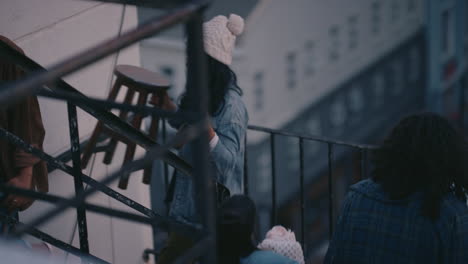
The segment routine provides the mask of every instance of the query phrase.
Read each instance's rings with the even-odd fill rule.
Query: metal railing
[[[209,95],[205,89],[206,71],[203,58],[202,27],[203,10],[208,4],[200,1],[194,1],[174,9],[167,14],[153,19],[137,28],[127,32],[116,38],[102,43],[51,67],[47,70],[19,52],[0,42],[0,54],[13,62],[30,74],[21,80],[0,86],[0,105],[7,106],[28,95],[35,94],[67,102],[71,144],[70,148],[71,166],[30,145],[4,129],[0,127],[0,138],[8,141],[47,162],[49,167],[59,169],[74,178],[75,197],[65,198],[0,184],[0,191],[26,196],[56,204],[55,208],[38,216],[29,223],[23,224],[7,216],[2,217],[7,221],[17,226],[14,236],[30,234],[55,246],[83,258],[84,262],[97,263],[108,263],[103,260],[89,254],[86,217],[86,210],[124,219],[180,233],[195,238],[198,242],[175,262],[182,263],[188,259],[204,256],[204,263],[216,263],[216,250],[206,250],[216,248],[216,223],[214,197],[210,195],[214,193],[208,169],[208,141],[203,131],[207,113],[206,105]],[[186,30],[188,38],[187,51],[191,64],[188,65],[188,82],[192,84],[188,87],[187,94],[196,94],[200,100],[191,112],[174,113],[156,109],[152,107],[127,105],[84,96],[61,78],[136,42],[160,32],[179,23],[186,23]],[[201,194],[197,204],[202,216],[202,225],[183,223],[161,215],[106,186],[121,176],[148,166],[154,159],[160,159],[165,163],[164,176],[166,183],[169,179],[167,164],[186,174],[194,177],[197,193]],[[80,163],[81,147],[79,140],[76,107],[79,107],[102,122],[113,131],[146,149],[147,153],[144,158],[128,163],[120,170],[98,182],[82,172]],[[304,248],[307,243],[305,233],[305,191],[306,181],[304,167],[304,144],[308,141],[327,143],[328,172],[329,236],[333,234],[333,208],[334,192],[332,175],[334,155],[334,147],[338,145],[357,149],[361,154],[361,167],[365,167],[365,155],[373,146],[349,143],[326,138],[255,126],[249,126],[249,130],[266,133],[270,135],[272,178],[271,201],[272,205],[271,215],[272,223],[277,222],[277,191],[276,158],[277,151],[275,139],[280,136],[298,138],[301,218],[301,242]],[[198,124],[192,128],[190,135],[197,150],[192,167],[168,149],[177,145],[183,140],[176,136],[162,146],[110,112],[112,108],[147,115],[155,115],[165,118],[180,118]],[[80,248],[74,247],[40,231],[35,228],[71,207],[77,208]],[[130,213],[87,203],[85,199],[90,195],[99,191],[144,215]],[[155,7],[154,1],[104,0],[108,2]],[[247,156],[247,151],[245,157],[244,190],[246,194],[250,194]],[[165,137],[165,122],[163,122],[163,136]],[[84,183],[88,185],[88,190],[83,188]]]
[[[95,263],[108,263],[103,260],[89,254],[87,231],[86,210],[141,223],[184,234],[195,238],[198,243],[175,262],[180,263],[188,258],[204,257],[204,263],[216,263],[216,251],[207,250],[216,246],[216,231],[214,199],[209,193],[214,193],[207,167],[207,139],[204,133],[207,111],[203,100],[208,100],[209,95],[205,88],[206,70],[203,54],[202,29],[203,13],[209,1],[183,1],[186,2],[170,10],[167,14],[154,18],[135,29],[127,32],[118,37],[101,43],[53,66],[46,70],[32,60],[3,43],[0,43],[0,54],[5,58],[29,73],[24,79],[0,85],[0,102],[2,107],[6,107],[29,95],[38,95],[67,101],[71,146],[72,167],[40,150],[35,148],[1,127],[0,137],[47,162],[49,166],[59,169],[74,177],[75,195],[70,199],[1,184],[0,190],[7,193],[12,193],[54,203],[56,207],[38,216],[28,223],[24,224],[8,216],[3,216],[4,220],[17,226],[12,236],[18,237],[28,233],[61,249],[81,257],[84,262]],[[60,78],[63,77],[145,38],[149,37],[179,23],[185,23],[188,36],[187,53],[191,62],[188,66],[188,79],[191,84],[187,90],[187,94],[194,94],[203,99],[196,104],[190,112],[176,114],[149,107],[138,107],[86,97]],[[196,202],[202,213],[202,225],[184,223],[159,215],[150,209],[113,190],[107,186],[121,176],[146,167],[155,159],[160,159],[184,173],[194,177],[199,198]],[[76,107],[79,107],[93,116],[114,132],[145,148],[147,152],[144,158],[125,164],[120,170],[106,177],[99,182],[82,173],[80,166],[81,149],[79,140]],[[168,149],[181,143],[181,139],[177,136],[163,147],[110,112],[111,109],[124,109],[130,112],[163,117],[180,118],[194,124],[188,134],[198,151],[194,158],[196,162],[191,166]],[[69,207],[77,208],[80,248],[74,247],[40,231],[35,228],[52,219]],[[145,216],[85,203],[86,198],[99,191],[139,212]],[[129,1],[103,1],[125,4],[132,4],[158,7],[156,1]],[[88,184],[89,188],[84,189],[83,184]]]
[[[305,218],[306,210],[306,202],[305,197],[307,182],[305,170],[305,146],[306,142],[319,142],[327,145],[327,163],[326,167],[327,171],[328,219],[328,238],[330,239],[333,233],[334,217],[334,186],[333,186],[334,150],[336,146],[343,146],[359,152],[359,158],[360,174],[359,180],[364,179],[367,174],[368,153],[378,147],[373,145],[353,143],[305,133],[296,133],[286,130],[274,129],[253,125],[249,125],[247,130],[268,134],[268,139],[270,147],[271,185],[272,186],[270,195],[271,203],[271,208],[270,221],[271,225],[278,224],[277,220],[278,216],[277,185],[277,161],[276,157],[278,150],[275,142],[278,137],[294,138],[298,140],[297,147],[299,151],[299,171],[298,178],[299,182],[300,212],[300,243],[305,250],[307,245],[306,232],[306,222]],[[243,143],[245,151],[244,159],[243,190],[244,194],[251,196],[256,192],[250,188],[249,166],[247,133]],[[164,163],[164,167],[159,170],[166,186],[166,193],[168,189],[169,171]],[[166,120],[162,119],[161,134],[160,132],[162,142],[165,142],[165,137],[168,132],[167,129]]]
[[[305,192],[306,181],[305,174],[305,157],[304,146],[307,141],[323,143],[327,145],[327,166],[328,202],[329,204],[328,211],[329,231],[328,229],[329,239],[333,233],[334,210],[333,206],[334,202],[334,190],[332,172],[333,174],[334,146],[345,146],[359,151],[360,167],[360,179],[364,178],[366,173],[367,153],[376,148],[376,146],[363,144],[359,144],[342,141],[337,140],[320,136],[316,136],[304,133],[296,133],[288,131],[268,128],[253,125],[249,125],[248,130],[265,133],[269,135],[271,162],[271,225],[277,224],[277,187],[276,160],[277,150],[275,144],[275,139],[280,136],[290,138],[294,138],[298,140],[299,160],[299,186],[300,208],[300,241],[304,249],[306,249],[307,243],[306,235],[305,218],[306,209]],[[248,169],[246,161],[244,176],[244,192],[249,193],[249,178],[247,174]],[[290,162],[286,160],[285,162]]]

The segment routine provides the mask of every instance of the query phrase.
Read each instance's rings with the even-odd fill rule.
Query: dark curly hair
[[[374,181],[378,182],[391,199],[401,199],[418,192],[423,193],[423,198],[421,211],[422,215],[434,220],[439,217],[440,206],[443,196],[450,192],[454,193],[458,199],[466,202],[468,177],[467,162],[468,153],[467,144],[463,136],[445,118],[433,113],[424,113],[409,116],[401,120],[393,129],[388,137],[384,140],[383,145],[373,152],[373,160],[374,168],[373,175]]]
[[[235,73],[230,69],[230,67],[218,61],[205,53],[207,60],[208,75],[208,79],[210,98],[209,107],[208,109],[210,116],[216,116],[217,112],[222,108],[225,102],[225,97],[226,93],[230,90],[234,90],[242,96],[242,90],[238,87],[237,82],[237,77]],[[190,104],[193,99],[183,94],[180,99],[179,108],[183,110],[188,109]],[[188,82],[187,85],[191,85]]]
[[[257,249],[253,240],[252,235],[253,236],[256,217],[256,208],[254,202],[248,197],[244,195],[233,195],[221,204],[218,213],[218,251],[219,263],[228,264],[240,264],[240,259],[248,256]]]

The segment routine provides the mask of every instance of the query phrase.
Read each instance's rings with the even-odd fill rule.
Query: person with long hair
[[[208,111],[211,121],[208,128],[210,170],[217,187],[217,195],[218,199],[243,192],[244,144],[248,120],[248,113],[241,97],[242,92],[237,83],[236,75],[229,66],[232,61],[232,53],[237,36],[243,32],[244,22],[240,16],[231,14],[229,18],[222,16],[215,17],[203,25],[205,57],[207,61],[208,75],[208,89],[210,93]],[[196,206],[194,185],[191,178],[177,171],[171,181],[167,199],[170,203],[170,216],[180,221],[195,223],[199,222],[200,216]],[[158,263],[169,263],[173,260],[193,243],[190,239],[171,233],[165,248],[162,252]],[[163,109],[175,111],[190,110],[193,103],[196,99],[184,94],[177,107],[166,94],[161,98]],[[183,159],[191,163],[193,149],[190,144],[184,144],[179,153]],[[173,121],[169,123],[183,133],[186,126]],[[187,86],[193,84],[187,82]]]
[[[374,151],[373,158],[374,170],[371,178],[362,181],[352,186],[347,196],[325,259],[325,263],[468,263],[468,212],[467,203],[468,171],[468,146],[463,136],[445,119],[433,113],[424,113],[409,116],[401,120],[379,148]]]
[[[278,254],[271,250],[261,250],[256,247],[253,238],[256,216],[256,210],[254,202],[246,196],[242,195],[234,195],[222,203],[218,215],[218,262],[225,264],[297,264],[299,263],[282,255]]]

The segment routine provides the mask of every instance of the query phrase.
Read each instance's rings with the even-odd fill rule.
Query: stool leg
[[[150,138],[155,139],[157,139],[158,129],[159,122],[159,118],[156,116],[152,116],[152,119],[150,127],[149,134]],[[151,180],[152,170],[152,164],[144,169],[143,183],[145,184],[149,184]]]
[[[113,138],[112,138],[107,148],[103,161],[104,164],[110,164],[112,161],[115,151],[118,141],[117,139]],[[129,87],[126,95],[124,101],[125,104],[131,104],[134,97],[135,92],[131,89]],[[126,121],[128,115],[128,111],[121,111],[119,115],[120,119]]]
[[[125,155],[123,163],[124,164],[133,160],[134,154],[135,154],[136,144],[130,141],[127,145],[127,149]],[[140,129],[142,119],[142,115],[140,114],[135,114],[133,119],[132,122],[132,126],[136,128],[136,129]],[[121,177],[118,187],[122,189],[126,189],[128,185],[129,174],[127,174]],[[142,106],[146,105],[147,97],[148,94],[145,92],[140,92],[137,105]]]
[[[82,158],[81,161],[81,165],[82,169],[85,169],[90,159],[99,137],[99,136],[103,130],[103,127],[102,122],[99,121],[96,126],[83,152]],[[115,101],[121,86],[121,82],[118,78],[114,84],[108,97],[109,102],[110,101]]]
[[[92,135],[87,143],[82,155],[81,162],[81,168],[84,169],[86,168],[98,140],[98,138],[102,131],[102,123],[98,122],[94,130]]]

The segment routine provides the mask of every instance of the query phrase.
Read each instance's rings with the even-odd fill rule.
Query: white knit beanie
[[[259,249],[266,250],[271,250],[279,254],[287,257],[298,262],[300,264],[304,264],[304,258],[302,249],[300,244],[296,240],[294,232],[286,229],[282,226],[274,226],[271,230],[267,232],[266,237],[258,246]]]
[[[228,18],[220,15],[215,17],[209,21],[204,23],[203,27],[204,35],[204,47],[207,54],[226,65],[230,65],[232,61],[232,53],[235,43],[236,37],[243,33],[244,27],[244,22],[243,18],[232,13]]]

